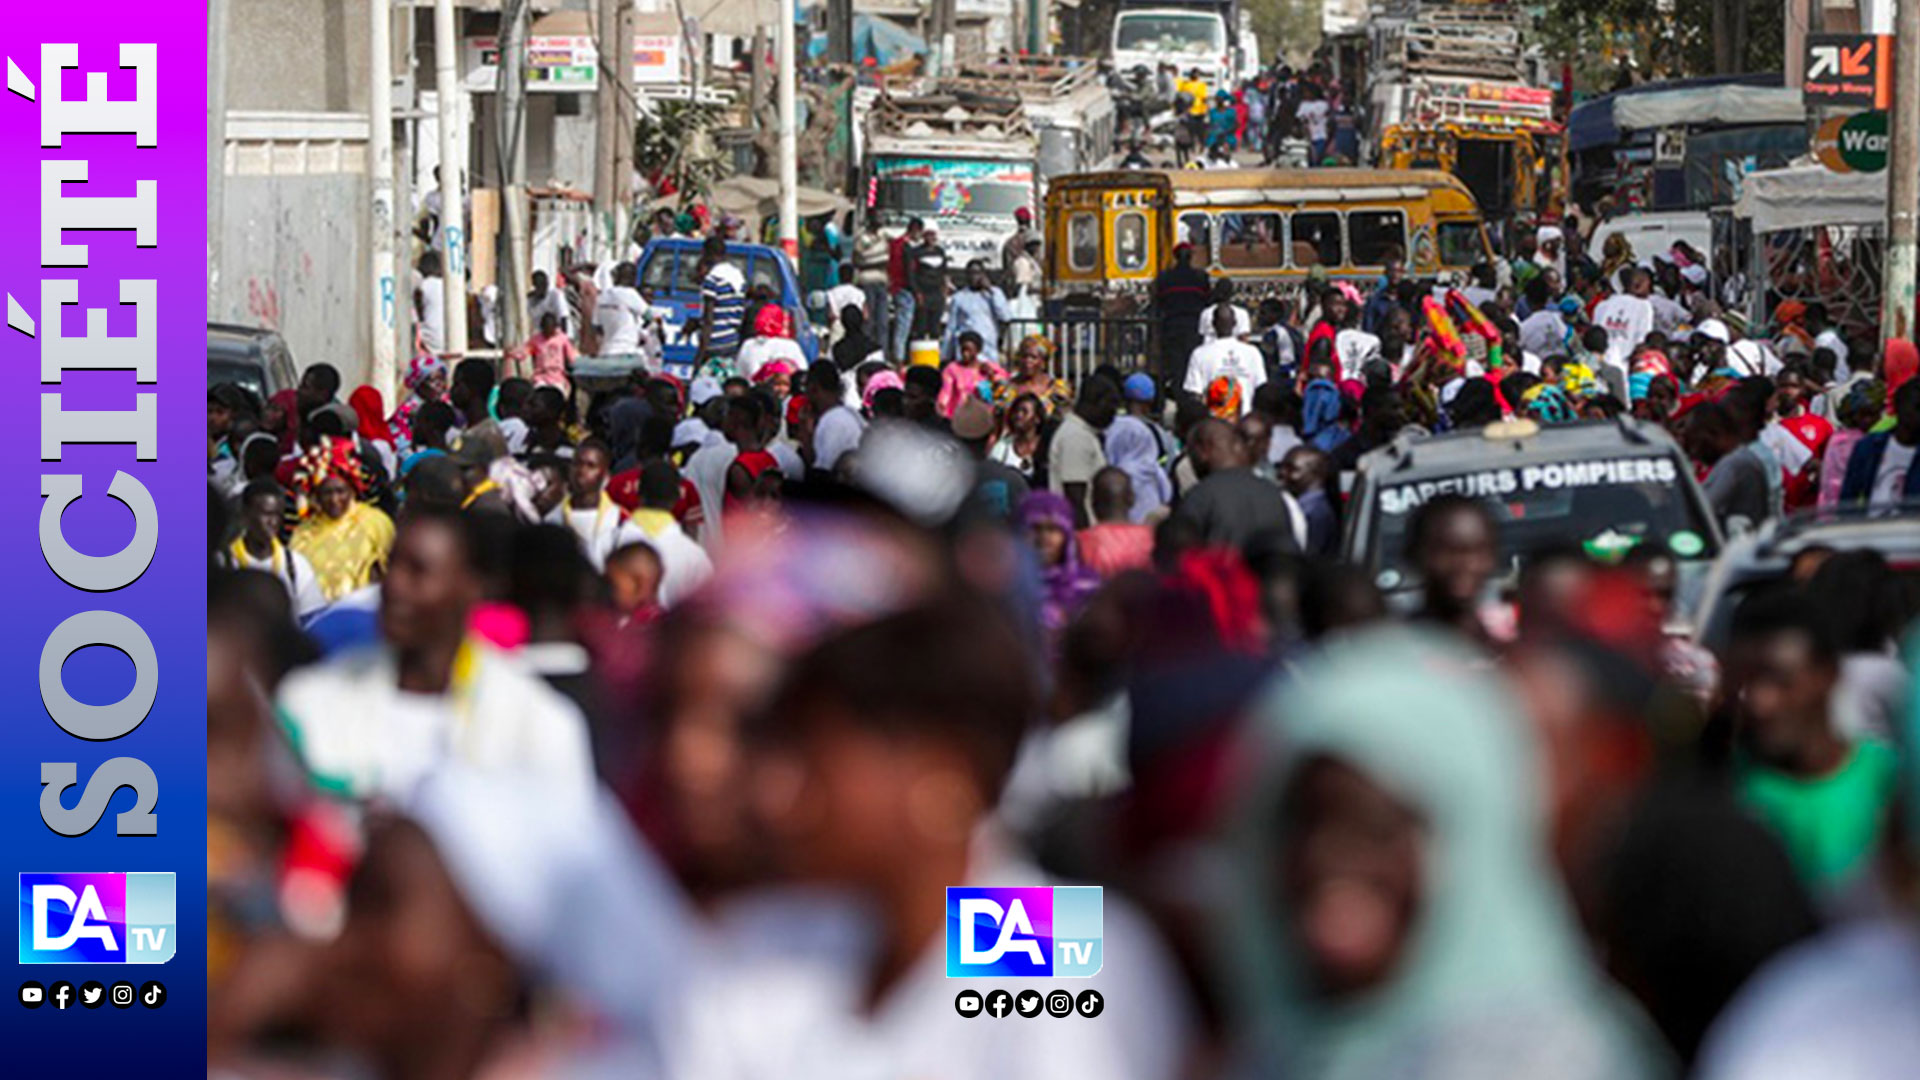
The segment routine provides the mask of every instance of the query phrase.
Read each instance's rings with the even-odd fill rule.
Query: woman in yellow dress
[[[362,501],[369,488],[350,439],[323,437],[319,445],[305,452],[294,478],[295,489],[305,497],[304,520],[294,530],[290,545],[311,563],[325,599],[330,602],[380,579],[395,535],[394,523],[383,511]]]

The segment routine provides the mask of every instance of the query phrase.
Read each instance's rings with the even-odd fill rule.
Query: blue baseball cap
[[[1129,401],[1146,402],[1154,401],[1156,390],[1152,377],[1146,373],[1136,372],[1125,379],[1123,385],[1123,394]]]

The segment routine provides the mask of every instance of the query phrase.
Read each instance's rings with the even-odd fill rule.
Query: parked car
[[[696,269],[702,254],[702,240],[676,237],[649,240],[636,266],[638,287],[664,323],[664,361],[670,373],[690,375],[699,340],[698,322],[701,310],[701,298]],[[805,311],[804,295],[794,266],[778,248],[762,244],[728,243],[727,259],[741,270],[750,290],[759,285],[772,286],[779,304],[788,311],[803,353],[811,363],[819,356],[820,342]]]
[[[263,402],[277,392],[297,387],[298,374],[285,341],[276,330],[230,324],[208,323],[208,386],[229,382],[244,386],[259,396]]]
[[[1731,539],[1705,579],[1693,621],[1693,637],[1701,644],[1717,650],[1727,645],[1733,613],[1743,599],[1757,589],[1788,577],[1794,560],[1804,552],[1825,548],[1837,552],[1871,549],[1881,552],[1909,589],[1920,589],[1920,502],[1891,515],[1869,516],[1864,507],[1805,512],[1767,523],[1757,531]]]
[[[1526,419],[1428,438],[1401,438],[1361,457],[1350,500],[1343,547],[1345,559],[1368,570],[1396,610],[1417,605],[1421,584],[1407,548],[1408,527],[1415,509],[1441,492],[1483,499],[1498,519],[1502,582],[1511,585],[1530,556],[1573,543],[1599,558],[1616,558],[1640,543],[1662,543],[1678,558],[1682,572],[1677,602],[1685,608],[1721,547],[1721,535],[1684,452],[1662,428],[1626,419],[1544,427]]]

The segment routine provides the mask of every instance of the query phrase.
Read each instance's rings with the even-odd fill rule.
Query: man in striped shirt
[[[709,236],[705,242],[699,268],[702,301],[701,340],[695,362],[695,374],[714,373],[724,377],[734,374],[733,363],[741,342],[741,331],[746,302],[746,285],[741,269],[726,260],[726,242],[721,236]]]

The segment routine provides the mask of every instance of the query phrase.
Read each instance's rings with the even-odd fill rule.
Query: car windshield
[[[1442,222],[1438,229],[1440,256],[1443,265],[1451,267],[1469,267],[1485,259],[1486,253],[1481,241],[1480,227],[1475,221]]]
[[[1575,542],[1597,558],[1612,559],[1643,542],[1661,543],[1683,560],[1707,560],[1716,554],[1711,526],[1679,480],[1684,464],[1669,456],[1638,456],[1527,464],[1382,485],[1373,496],[1375,519],[1369,564],[1381,589],[1410,588],[1416,580],[1405,541],[1413,512],[1428,498],[1446,491],[1483,499],[1494,512],[1499,528],[1501,575],[1512,575],[1533,555]]]
[[[224,383],[232,383],[245,387],[263,400],[267,397],[263,367],[243,352],[236,351],[227,355],[214,355],[211,347],[208,368],[208,386]]]
[[[1118,23],[1115,46],[1118,50],[1144,50],[1170,52],[1207,53],[1221,51],[1225,48],[1224,25],[1219,18],[1206,15],[1169,14],[1165,15],[1123,15]]]
[[[697,298],[700,283],[693,278],[701,257],[699,251],[691,249],[680,251],[677,263],[672,250],[661,249],[646,262],[639,275],[641,290],[658,301],[674,295],[682,299]],[[777,295],[781,292],[777,265],[771,258],[757,257],[751,259],[745,254],[729,252],[724,260],[739,270],[750,288],[760,285],[769,286]]]

